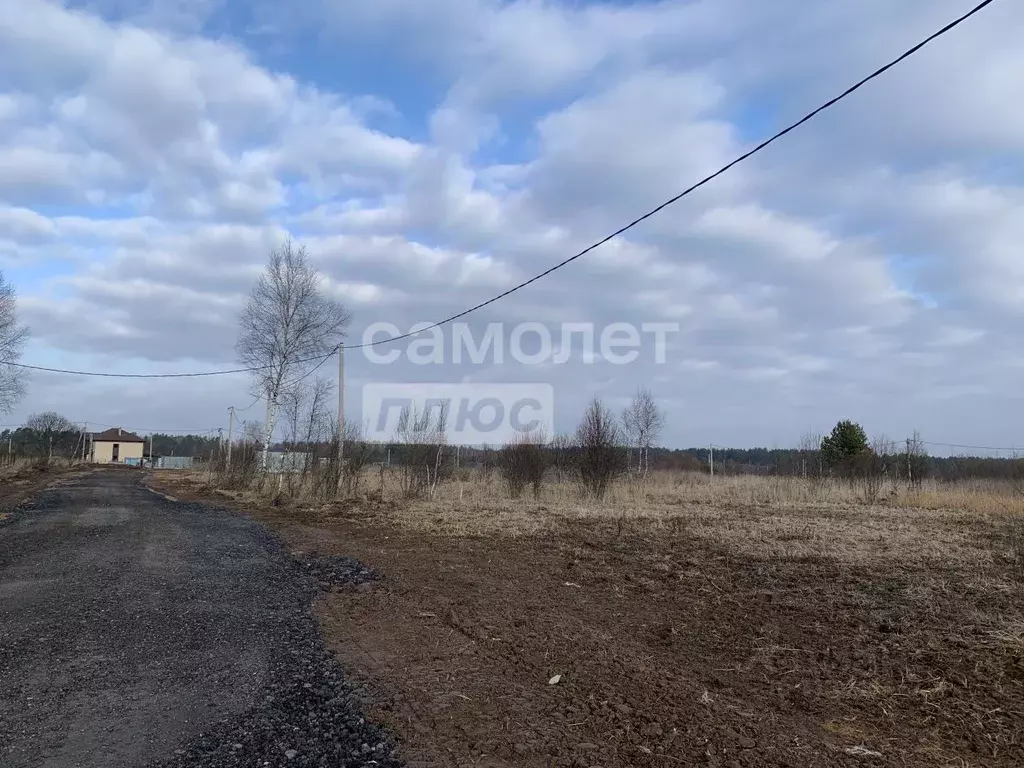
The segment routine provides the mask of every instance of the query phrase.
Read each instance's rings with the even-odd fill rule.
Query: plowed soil
[[[1024,766],[1024,595],[1018,573],[953,566],[857,565],[830,558],[779,559],[738,554],[690,536],[684,524],[654,528],[605,522],[568,522],[540,536],[447,536],[411,530],[371,507],[349,506],[311,517],[250,505],[247,510],[267,521],[299,552],[350,556],[374,570],[380,581],[355,587],[325,585],[315,609],[327,641],[346,669],[375,692],[369,716],[392,729],[409,766],[835,766]],[[211,495],[164,478],[155,482],[177,494]]]

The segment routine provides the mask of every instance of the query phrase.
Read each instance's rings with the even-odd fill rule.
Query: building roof
[[[145,439],[120,428],[111,428],[101,432],[93,434],[93,442],[139,443],[145,443]]]

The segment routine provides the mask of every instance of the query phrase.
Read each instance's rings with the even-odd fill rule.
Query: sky
[[[306,248],[323,277],[323,290],[352,311],[348,340],[357,344],[374,324],[390,323],[402,332],[484,301],[589,245],[716,169],[970,8],[971,0],[867,0],[857,3],[738,0],[607,1],[559,0],[313,0],[299,5],[229,0],[0,1],[0,269],[19,294],[19,314],[32,332],[23,363],[118,373],[188,372],[236,368],[237,318],[270,250],[289,237]],[[407,341],[394,344],[400,359],[387,365],[353,349],[346,356],[346,411],[358,419],[365,392],[380,384],[550,385],[555,430],[569,431],[593,395],[617,411],[643,385],[667,412],[663,444],[788,447],[846,417],[899,441],[917,429],[927,441],[995,446],[1023,445],[1024,191],[1023,4],[999,1],[828,112],[641,225],[544,279],[464,319],[462,332],[479,344],[494,323],[507,351],[517,340],[530,354],[455,361],[455,329],[445,328],[429,361],[410,360]],[[263,418],[246,375],[170,380],[95,379],[36,372],[23,401],[1,420],[15,425],[35,411],[57,410],[75,421],[117,425],[140,432],[226,428],[229,405],[244,419]],[[629,363],[607,359],[599,342],[607,328],[672,323],[661,354],[647,332]],[[529,346],[551,335],[548,355]]]

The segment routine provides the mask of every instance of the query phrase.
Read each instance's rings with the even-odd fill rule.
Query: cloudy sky
[[[0,267],[19,292],[20,313],[33,332],[23,362],[106,372],[197,371],[235,367],[236,318],[269,251],[289,234],[305,245],[324,275],[324,288],[351,308],[353,342],[374,322],[392,322],[403,331],[482,301],[575,252],[694,182],[968,9],[973,0],[866,0],[862,2],[723,0],[606,1],[562,0],[312,0],[299,5],[228,0],[85,0],[64,5],[38,0],[0,0]],[[1024,353],[1024,101],[1022,93],[1024,5],[1000,1],[812,123],[602,249],[473,316],[468,332],[480,338],[487,324],[501,322],[506,339],[522,321],[545,323],[558,345],[562,323],[592,323],[597,332],[613,323],[678,322],[662,364],[646,340],[635,363],[619,366],[572,345],[565,362],[524,365],[513,360],[413,365],[404,355],[390,366],[348,353],[348,409],[358,412],[363,386],[377,382],[550,383],[555,389],[556,424],[568,429],[593,393],[618,409],[639,385],[649,386],[670,414],[664,443],[786,446],[845,417],[900,439],[917,428],[927,440],[998,446],[1023,445]],[[73,419],[146,430],[226,427],[226,408],[251,404],[246,376],[185,380],[105,380],[35,373],[25,401],[3,420],[15,424],[31,412],[55,408]]]

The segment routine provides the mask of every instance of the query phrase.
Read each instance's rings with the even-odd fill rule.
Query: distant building
[[[143,438],[118,427],[109,429],[103,432],[95,433],[92,438],[91,462],[96,463],[139,464],[143,458],[145,442]]]

